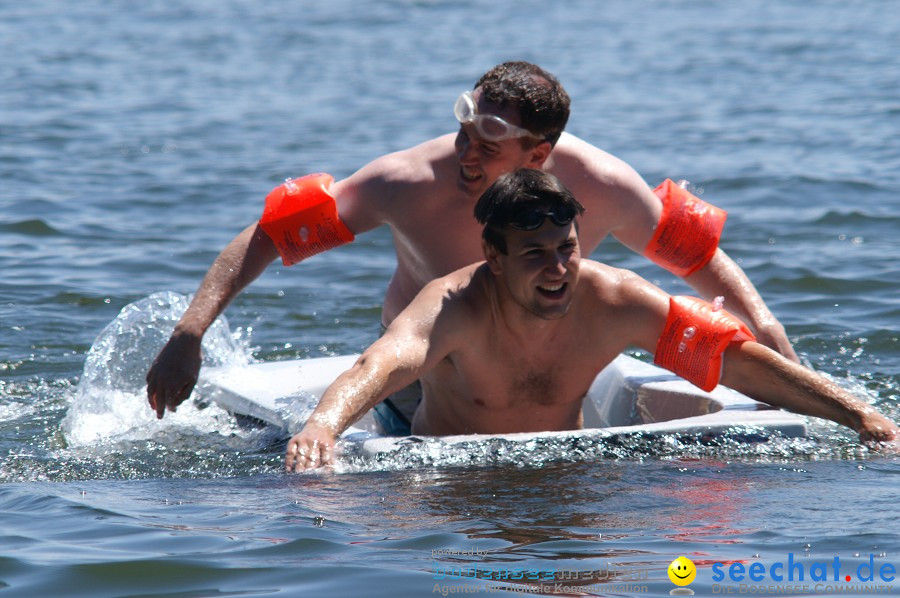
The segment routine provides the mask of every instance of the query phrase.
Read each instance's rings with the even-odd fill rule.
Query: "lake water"
[[[280,466],[285,439],[269,430],[246,430],[221,411],[186,409],[159,424],[146,407],[139,382],[179,310],[221,248],[260,213],[264,195],[283,178],[321,170],[343,178],[373,158],[455,129],[450,105],[484,71],[504,59],[530,59],[558,75],[574,100],[569,130],[630,162],[652,185],[665,177],[689,179],[730,214],[722,245],[755,282],[806,362],[900,420],[900,201],[900,22],[889,0],[804,2],[540,1],[457,2],[419,1],[258,3],[240,0],[142,3],[38,0],[0,7],[0,596],[419,596],[459,592],[522,595],[543,578],[546,595],[670,595],[666,567],[682,554],[699,567],[694,592],[827,595],[898,591],[876,575],[900,566],[898,457],[870,452],[848,431],[815,419],[808,439],[748,444],[667,438],[622,445],[536,446],[529,452],[497,450],[466,462],[409,458],[348,465],[336,475],[284,475]],[[216,364],[356,353],[377,337],[382,295],[395,263],[388,231],[379,230],[289,270],[275,264],[232,305],[207,354]],[[609,240],[593,257],[635,270],[673,293],[686,290],[675,278]],[[727,577],[731,562],[764,567],[764,582]],[[109,329],[84,366],[94,341],[126,305],[141,301],[124,327]],[[805,579],[778,582],[772,567],[791,563],[805,567]]]

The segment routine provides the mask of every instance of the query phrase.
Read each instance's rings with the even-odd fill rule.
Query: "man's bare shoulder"
[[[616,268],[593,260],[581,260],[580,284],[588,292],[603,301],[605,305],[612,307],[623,307],[628,308],[649,303],[656,303],[667,297],[666,293],[651,283],[632,271],[620,268]]]
[[[488,286],[490,282],[488,278],[489,272],[483,263],[477,263],[462,268],[447,275],[433,280],[424,286],[411,303],[397,317],[391,326],[433,327],[435,331],[442,335],[462,333],[474,325],[485,309],[485,300],[489,298]]]
[[[426,295],[431,304],[440,301],[441,309],[457,311],[462,315],[469,310],[473,309],[477,311],[483,308],[484,301],[489,293],[488,289],[492,281],[489,270],[483,261],[466,266],[428,283],[419,294]]]
[[[577,186],[579,180],[589,178],[592,185],[598,184],[613,187],[631,184],[638,173],[623,160],[571,134],[563,133],[550,155],[546,169],[559,178],[568,186],[572,185]]]
[[[623,160],[573,135],[564,133],[559,142],[553,150],[545,168],[563,182],[588,209],[596,208],[599,201],[606,215],[613,215],[610,211],[622,210],[629,211],[634,208],[636,203],[647,202],[652,206],[657,203],[647,184],[637,171]]]
[[[581,268],[580,287],[583,291],[581,306],[577,313],[581,321],[582,329],[588,332],[588,337],[611,339],[623,346],[616,350],[621,350],[628,346],[638,346],[647,350],[653,349],[668,312],[668,294],[633,272],[584,259]]]
[[[331,190],[337,199],[341,218],[357,233],[369,230],[380,224],[393,222],[398,214],[408,208],[409,198],[420,197],[424,194],[433,194],[442,177],[448,176],[452,169],[450,163],[453,158],[453,135],[444,135],[407,149],[390,153],[375,159],[346,178],[335,183]]]
[[[388,185],[409,185],[428,184],[434,182],[443,161],[453,157],[453,135],[446,135],[426,141],[413,147],[384,155],[374,160],[349,177],[347,181],[355,181],[358,185],[367,182]]]
[[[551,154],[551,159],[544,167],[569,188],[586,209],[582,238],[582,243],[588,252],[593,251],[605,235],[613,232],[619,240],[638,252],[645,246],[660,215],[660,202],[640,175],[624,161],[572,135],[564,135]]]

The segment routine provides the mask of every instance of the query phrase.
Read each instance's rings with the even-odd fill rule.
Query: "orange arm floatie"
[[[312,174],[294,180],[290,179],[270,192],[266,199],[264,211],[259,224],[276,246],[284,264],[288,266],[326,250],[354,241],[354,235],[339,218],[334,197],[327,191],[334,179],[329,174]]]
[[[756,340],[754,335],[743,322],[720,307],[696,298],[684,296],[672,296],[669,303],[669,311],[665,327],[658,341],[654,357],[654,363],[673,372],[706,391],[711,391],[718,383],[721,375],[722,355],[729,343]]]
[[[691,274],[706,265],[715,253],[727,216],[726,212],[698,198],[669,179],[665,179],[654,191],[663,204],[663,211],[652,238],[644,250],[643,254],[658,265],[681,277]]]

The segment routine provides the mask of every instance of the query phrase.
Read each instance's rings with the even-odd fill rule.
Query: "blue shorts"
[[[411,423],[412,417],[421,399],[422,393],[421,384],[418,380],[409,386],[391,395],[373,408],[373,415],[377,423],[385,435],[392,436],[411,436]]]

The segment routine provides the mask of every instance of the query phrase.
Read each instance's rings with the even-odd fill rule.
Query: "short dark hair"
[[[509,61],[493,67],[478,80],[474,89],[481,88],[481,93],[486,99],[502,107],[511,106],[518,110],[523,127],[533,133],[546,139],[552,145],[556,144],[568,121],[570,109],[570,98],[556,77],[534,64],[522,61]]]
[[[478,200],[474,209],[474,215],[478,222],[483,225],[482,238],[489,244],[505,255],[507,251],[506,239],[503,231],[524,212],[536,209],[554,211],[564,208],[573,209],[579,215],[584,214],[584,208],[567,188],[552,174],[536,169],[524,168],[504,174],[487,189]]]

